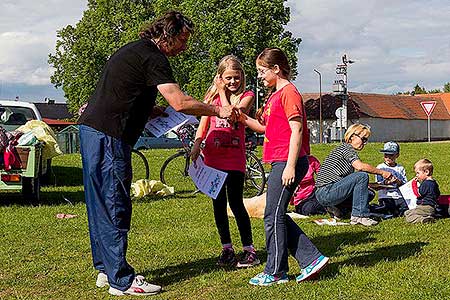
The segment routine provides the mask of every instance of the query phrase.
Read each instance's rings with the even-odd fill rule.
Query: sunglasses
[[[368,140],[368,138],[366,137],[361,137],[361,136],[357,134],[353,134],[359,137],[363,143],[363,144],[367,144]]]

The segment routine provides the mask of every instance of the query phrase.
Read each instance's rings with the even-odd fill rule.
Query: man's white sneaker
[[[125,291],[121,291],[115,288],[111,287],[110,287],[108,292],[112,295],[120,296],[127,295],[137,295],[141,296],[152,295],[156,294],[160,292],[162,288],[161,286],[151,284],[145,281],[143,276],[139,275],[137,275],[134,279],[132,284],[129,289]]]
[[[106,274],[102,272],[99,272],[97,277],[96,284],[97,287],[102,288],[109,285],[108,278]]]
[[[355,225],[360,224],[366,226],[373,226],[378,224],[378,222],[374,220],[367,217],[363,217],[351,216],[351,220],[350,223],[351,225]]]

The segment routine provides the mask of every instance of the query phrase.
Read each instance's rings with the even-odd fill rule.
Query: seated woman
[[[365,226],[370,226],[378,224],[378,222],[369,218],[369,190],[368,185],[369,177],[367,173],[376,174],[380,175],[389,182],[395,181],[395,177],[390,172],[376,168],[368,164],[361,161],[356,151],[362,150],[367,142],[371,132],[369,127],[361,124],[353,124],[347,130],[344,137],[345,141],[331,152],[322,164],[320,171],[318,173],[316,183],[316,197],[319,203],[324,206],[334,208],[348,199],[352,202],[351,217],[351,224],[361,224]]]

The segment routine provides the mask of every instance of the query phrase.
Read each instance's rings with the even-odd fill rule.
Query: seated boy
[[[433,166],[431,161],[427,159],[421,159],[415,163],[414,168],[416,179],[420,184],[418,191],[419,195],[417,198],[417,207],[413,209],[405,211],[406,221],[410,223],[427,223],[435,221],[435,210],[440,193],[439,187],[436,181],[432,178],[433,170]]]
[[[391,172],[397,179],[396,181],[389,184],[394,186],[394,188],[386,188],[378,189],[379,206],[377,208],[377,212],[380,213],[389,214],[395,216],[402,216],[408,207],[401,193],[398,188],[401,185],[405,184],[407,181],[405,169],[402,165],[396,162],[396,160],[400,154],[400,148],[397,142],[390,141],[390,142],[385,143],[383,149],[379,151],[384,154],[384,162],[378,165],[377,168]],[[384,184],[384,178],[380,175],[376,175],[376,182],[380,184]]]

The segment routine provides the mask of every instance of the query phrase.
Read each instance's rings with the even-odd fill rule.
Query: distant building
[[[450,93],[431,94],[412,96],[356,93],[350,92],[347,107],[349,125],[355,123],[362,123],[370,125],[372,132],[370,141],[383,142],[390,140],[405,141],[424,141],[428,139],[427,126],[427,117],[419,102],[434,100],[436,105],[431,116],[431,139],[436,140],[446,140],[450,138]],[[336,122],[335,110],[342,105],[342,96],[325,93],[322,97],[322,115],[324,136],[328,136],[328,140],[335,141],[339,140],[339,135],[335,134],[339,131],[339,126]],[[308,123],[311,134],[311,143],[319,143],[319,94],[302,94],[308,118]]]
[[[72,125],[76,125],[78,123],[71,121],[74,117],[68,110],[66,103],[56,103],[50,99],[45,103],[34,103],[37,108],[41,114],[43,121],[48,125],[56,132],[60,131],[67,127]]]

